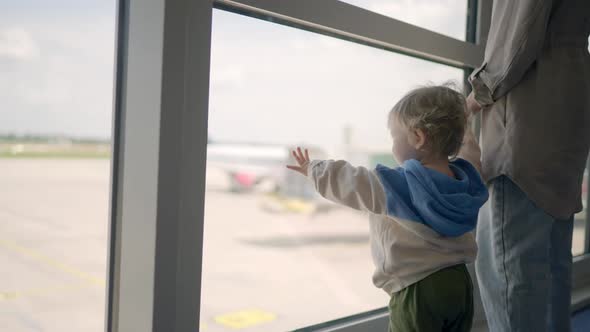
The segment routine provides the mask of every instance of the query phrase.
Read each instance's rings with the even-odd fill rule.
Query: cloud
[[[106,137],[110,134],[112,111],[115,12],[111,17],[98,16],[87,19],[85,24],[74,25],[66,16],[56,20],[23,22],[20,28],[4,29],[0,31],[0,99],[4,101],[0,111],[0,133],[55,133],[79,136]]]
[[[30,34],[25,30],[21,28],[6,28],[4,29],[0,29],[0,59],[21,60],[27,60],[39,56],[39,48],[37,44]]]
[[[222,139],[288,143],[304,140],[320,144],[335,145],[340,144],[343,125],[353,124],[356,138],[368,145],[380,145],[388,142],[383,122],[384,115],[397,99],[410,88],[431,81],[439,82],[451,78],[460,79],[463,74],[460,70],[308,32],[226,12],[215,10],[211,53],[210,129],[212,136]],[[11,29],[0,29],[0,98],[4,103],[0,111],[0,132],[55,132],[84,136],[109,136],[111,125],[115,11],[113,6],[110,12],[85,16],[65,14],[58,19],[40,15],[33,20],[8,22]],[[394,4],[402,7],[372,7],[376,11],[390,11],[389,15],[425,27],[434,22],[448,30],[444,22],[455,21],[460,30],[464,28],[464,12],[447,7],[443,12],[439,4],[419,14],[424,1],[411,2],[400,0]],[[390,1],[373,1],[372,6],[385,5]],[[6,20],[19,15],[6,15]],[[447,5],[455,0],[445,0]],[[422,21],[411,22],[410,18]]]

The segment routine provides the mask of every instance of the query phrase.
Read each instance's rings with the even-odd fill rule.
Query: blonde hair
[[[388,124],[391,131],[393,121],[398,120],[401,125],[411,130],[420,129],[424,131],[427,138],[425,147],[429,152],[438,157],[454,158],[459,153],[466,128],[466,99],[462,94],[454,89],[456,85],[452,82],[448,82],[442,85],[419,87],[406,94],[393,108],[389,113]]]

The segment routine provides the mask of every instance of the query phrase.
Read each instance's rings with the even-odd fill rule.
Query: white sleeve
[[[363,167],[355,167],[343,160],[334,161],[332,160],[313,160],[308,167],[308,176],[318,193],[330,201],[350,207],[358,210],[370,212],[376,214],[387,214],[386,195],[383,186],[378,176],[375,172]]]

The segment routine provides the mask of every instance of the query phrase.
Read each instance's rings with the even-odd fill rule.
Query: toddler
[[[471,329],[473,314],[473,286],[465,264],[473,261],[478,253],[473,231],[476,226],[478,211],[488,198],[488,193],[480,175],[480,149],[469,127],[465,96],[446,86],[428,86],[412,90],[395,105],[388,115],[388,125],[393,141],[392,153],[402,167],[390,168],[380,165],[373,169],[353,166],[344,160],[310,160],[308,152],[298,148],[293,152],[297,165],[286,166],[308,177],[320,195],[332,201],[359,210],[370,212],[370,243],[375,269],[372,282],[391,296],[389,304],[390,318],[389,331],[467,331]]]

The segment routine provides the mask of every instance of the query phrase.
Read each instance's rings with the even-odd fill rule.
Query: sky
[[[213,17],[209,122],[209,134],[212,140],[311,145],[323,147],[332,154],[343,151],[345,127],[352,128],[352,145],[369,150],[389,151],[390,139],[386,126],[388,113],[398,99],[411,89],[421,85],[454,80],[461,84],[463,74],[462,70],[317,34],[217,10]],[[453,0],[434,2],[429,0],[369,1],[356,0],[355,4],[446,34],[464,40],[465,28],[466,2]]]
[[[33,0],[0,0],[0,78],[0,134],[10,133],[25,134],[58,134],[87,137],[106,138],[110,136],[112,113],[112,100],[115,21],[115,0],[94,0],[90,1],[62,0],[49,1]]]
[[[353,143],[371,148],[379,148],[389,145],[385,119],[388,111],[401,96],[411,88],[431,82],[438,83],[452,79],[460,82],[463,74],[460,70],[255,19],[215,10],[213,17],[209,134],[213,140],[288,144],[301,143],[335,147],[342,143],[344,128],[352,128]],[[114,47],[116,5],[114,0],[57,0],[53,1],[29,0],[0,0],[0,134],[55,134],[81,137],[108,138],[111,133]],[[442,33],[458,39],[464,39],[465,30],[466,0],[346,0],[346,2]]]

